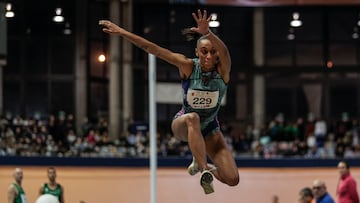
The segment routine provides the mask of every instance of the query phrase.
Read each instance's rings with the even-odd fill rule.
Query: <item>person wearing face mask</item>
[[[183,104],[181,109],[174,117],[172,121],[171,128],[174,135],[179,140],[188,142],[188,144],[193,156],[193,160],[188,169],[190,176],[201,172],[200,179],[200,183],[206,195],[214,192],[213,181],[214,176],[221,182],[230,186],[236,186],[239,182],[239,173],[236,163],[220,129],[220,125],[218,119],[218,114],[222,100],[225,96],[228,84],[230,80],[231,60],[230,54],[227,47],[222,40],[209,29],[209,23],[211,16],[207,16],[207,11],[199,10],[191,14],[198,26],[190,28],[184,30],[183,34],[190,39],[197,39],[196,49],[195,47],[196,58],[189,58],[180,53],[175,53],[165,48],[159,46],[107,20],[100,20],[99,24],[104,27],[103,31],[110,34],[114,34],[122,37],[147,52],[177,67],[178,68],[183,90]],[[208,163],[208,158],[210,158],[212,164]]]

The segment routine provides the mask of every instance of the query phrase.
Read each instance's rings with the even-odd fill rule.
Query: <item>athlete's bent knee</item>
[[[193,112],[194,113],[188,113],[186,121],[187,121],[187,123],[192,125],[195,124],[199,123],[200,125],[200,118],[198,114]]]
[[[231,186],[235,186],[239,184],[240,179],[239,176],[235,176],[230,178],[227,180],[227,185]]]

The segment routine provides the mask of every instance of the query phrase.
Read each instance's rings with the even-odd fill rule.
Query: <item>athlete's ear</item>
[[[197,47],[196,49],[195,47],[195,53],[198,58],[198,56]]]

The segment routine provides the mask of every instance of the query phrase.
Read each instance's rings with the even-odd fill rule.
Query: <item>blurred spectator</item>
[[[356,181],[350,174],[350,167],[348,163],[344,160],[343,160],[339,162],[337,167],[338,167],[340,177],[339,178],[339,182],[337,187],[337,191],[338,203],[359,203],[359,198],[357,190],[357,185]]]
[[[75,141],[76,141],[77,137],[74,130],[72,129],[70,129],[67,134],[67,136],[66,140],[67,146],[71,146],[74,145]]]
[[[319,118],[315,121],[314,132],[314,133],[316,140],[316,145],[319,155],[323,157],[325,152],[324,151],[325,140],[327,133],[327,125],[325,121],[323,119]]]
[[[299,203],[315,203],[315,201],[313,193],[310,187],[305,187],[301,189],[299,193],[299,200],[298,198]]]
[[[313,183],[312,188],[314,196],[316,200],[316,203],[335,203],[335,202],[331,196],[328,192],[324,181],[320,180],[314,180]]]
[[[105,117],[95,118],[91,120],[85,119],[78,131],[74,128],[74,114],[62,112],[57,118],[53,114],[41,119],[39,115],[35,119],[31,117],[24,119],[18,115],[14,118],[3,117],[0,138],[0,156],[7,156],[113,156],[148,156],[149,146],[148,130],[146,122],[136,122],[122,135],[111,140],[112,136],[108,135],[108,123]],[[297,118],[296,122],[290,120],[286,121],[281,113],[262,127],[256,128],[251,124],[247,124],[244,120],[225,123],[223,127],[227,143],[232,150],[234,156],[268,158],[292,157],[319,158],[350,157],[355,158],[360,157],[359,123],[357,119],[350,120],[349,118],[338,121],[332,119],[329,123],[323,119],[320,124],[312,120],[312,116],[304,123],[302,118]],[[189,151],[185,144],[171,140],[171,131],[162,125],[158,132],[158,150],[160,156],[187,156]],[[321,133],[325,135],[321,145],[317,136]],[[336,133],[344,131],[338,129],[339,126],[346,126],[339,129],[346,129],[342,135]],[[57,135],[58,140],[53,136]]]
[[[86,136],[86,140],[91,146],[95,146],[96,144],[96,137],[95,130],[92,129],[91,128]]]
[[[305,124],[305,139],[310,136],[313,135],[314,135],[315,127],[315,119],[313,113],[309,113],[307,118],[307,122]]]

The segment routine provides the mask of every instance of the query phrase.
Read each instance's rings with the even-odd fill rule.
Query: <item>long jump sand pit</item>
[[[336,167],[332,168],[239,168],[240,176],[240,184],[235,187],[229,187],[215,180],[214,182],[215,192],[206,196],[199,184],[199,174],[192,176],[187,174],[186,168],[159,168],[156,173],[157,197],[157,203],[220,203],[224,202],[229,203],[249,202],[256,203],[273,203],[274,196],[278,196],[278,203],[297,202],[298,196],[298,191],[305,186],[310,186],[313,180],[319,178],[326,182],[329,193],[336,199],[335,193],[338,177],[338,173]],[[143,203],[150,202],[150,172],[149,168],[97,167],[56,167],[58,176],[57,180],[64,186],[65,192],[64,194],[66,203],[79,203],[82,201],[86,203]],[[47,179],[46,167],[12,166],[2,166],[0,172],[0,202],[7,202],[7,190],[9,183],[13,182],[12,173],[15,167],[19,167],[23,168],[24,174],[23,184],[29,203],[34,203],[38,195],[38,191],[40,187]],[[352,175],[360,182],[360,168],[351,168]]]

